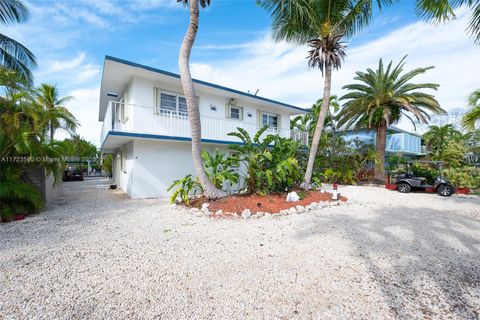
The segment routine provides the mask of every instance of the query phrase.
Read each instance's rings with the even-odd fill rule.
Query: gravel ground
[[[64,197],[52,209],[19,222],[0,225],[0,319],[261,319],[480,319],[480,199],[476,197],[459,197],[443,198],[433,194],[404,194],[373,187],[341,187],[340,191],[352,200],[349,205],[328,208],[301,214],[254,220],[210,219],[171,209],[164,199],[131,200],[119,192],[105,189],[106,179],[65,183]]]

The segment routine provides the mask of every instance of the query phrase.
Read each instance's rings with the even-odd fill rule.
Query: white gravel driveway
[[[221,220],[195,216],[171,209],[165,200],[130,200],[119,192],[103,189],[105,179],[66,183],[64,197],[52,209],[20,222],[0,225],[0,319],[400,319],[480,319],[480,197],[442,198],[434,194],[404,194],[373,187],[341,187],[340,191],[352,200],[352,204],[295,215],[254,220]]]

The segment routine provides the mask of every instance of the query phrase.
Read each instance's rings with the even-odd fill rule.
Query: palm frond
[[[0,34],[0,65],[6,68],[14,71],[18,73],[22,78],[26,80],[31,84],[33,83],[33,77],[30,69],[37,66],[36,62],[36,58],[34,54],[24,46],[18,42],[11,38],[5,35]]]
[[[17,0],[0,0],[0,23],[4,24],[19,23],[25,22],[29,17],[29,11],[25,5],[21,1]]]
[[[468,97],[468,104],[470,108],[469,110],[464,116],[462,120],[462,125],[468,130],[473,130],[475,129],[475,125],[480,119],[480,89],[478,89],[471,93]]]
[[[347,85],[343,87],[349,91],[339,99],[346,101],[338,116],[338,125],[357,128],[362,126],[375,127],[389,126],[398,122],[403,115],[413,122],[413,118],[420,122],[429,122],[429,112],[437,114],[445,113],[434,96],[420,91],[427,89],[436,90],[439,84],[423,83],[418,84],[408,82],[414,77],[427,71],[433,67],[420,68],[404,73],[405,57],[393,67],[393,61],[389,62],[386,68],[381,58],[376,70],[368,69],[364,72],[357,72],[354,79],[360,82]]]

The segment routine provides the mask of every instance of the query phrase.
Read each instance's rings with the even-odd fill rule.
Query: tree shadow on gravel
[[[374,209],[367,215],[342,214],[343,210],[355,210],[354,206],[333,209],[332,215],[318,215],[311,218],[297,236],[303,238],[340,231],[356,249],[356,254],[366,267],[372,280],[377,283],[393,315],[398,318],[443,318],[480,319],[480,221],[467,216],[428,208],[396,207],[390,206]]]

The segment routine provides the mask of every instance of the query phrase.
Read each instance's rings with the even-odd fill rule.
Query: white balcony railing
[[[152,107],[143,106],[112,101],[110,101],[106,113],[103,124],[101,135],[101,142],[103,143],[109,131],[116,131],[159,135],[175,137],[187,138],[191,137],[189,122],[187,113],[173,111],[162,109],[156,110]],[[256,124],[236,121],[230,119],[201,116],[202,134],[202,139],[233,142],[239,142],[238,138],[226,135],[229,133],[237,131],[237,127],[243,128],[253,137],[260,127]],[[265,134],[276,134],[286,138],[292,138],[299,141],[303,144],[308,144],[308,133],[283,129],[272,128],[267,130]]]

